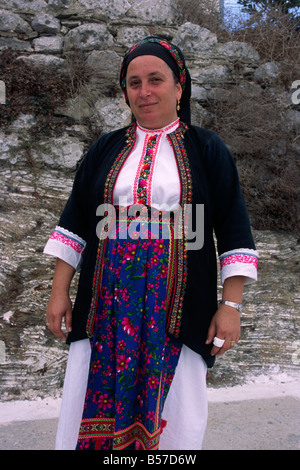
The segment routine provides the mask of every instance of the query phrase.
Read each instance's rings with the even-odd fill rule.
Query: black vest
[[[211,345],[204,345],[211,319],[217,309],[217,255],[239,248],[255,249],[248,213],[240,185],[235,163],[228,149],[216,134],[198,127],[183,125],[169,136],[177,161],[181,182],[181,204],[191,206],[194,223],[197,205],[201,205],[204,210],[202,224],[203,246],[199,249],[187,249],[183,242],[178,244],[178,268],[180,273],[172,307],[173,325],[169,332],[180,338],[184,344],[201,355],[211,368],[215,359],[210,355]],[[72,332],[68,336],[67,343],[88,337],[87,326],[93,295],[92,287],[99,242],[96,233],[96,227],[99,222],[96,212],[97,207],[105,202],[111,202],[113,189],[116,178],[134,143],[135,126],[122,129],[107,134],[98,139],[87,153],[76,174],[71,194],[59,221],[59,225],[78,235],[87,242],[80,274],[77,294],[73,310]],[[215,246],[215,239],[217,244],[217,254]]]

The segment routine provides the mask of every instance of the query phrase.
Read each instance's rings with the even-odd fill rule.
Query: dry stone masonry
[[[272,88],[280,71],[280,64],[263,62],[256,50],[248,44],[241,42],[220,42],[215,34],[199,25],[190,23],[178,24],[178,11],[174,0],[157,1],[154,8],[151,0],[3,0],[0,11],[0,53],[12,54],[18,63],[30,65],[38,78],[41,71],[49,71],[52,77],[62,77],[70,85],[64,101],[51,110],[50,121],[41,128],[40,113],[25,109],[0,128],[1,201],[0,228],[1,254],[0,290],[0,356],[1,400],[32,398],[59,393],[63,378],[67,348],[47,331],[44,322],[45,311],[50,289],[54,261],[42,256],[42,250],[70,191],[75,170],[91,142],[102,133],[124,126],[130,120],[130,112],[118,87],[118,75],[123,52],[134,42],[149,34],[160,34],[176,43],[183,49],[191,74],[193,84],[192,101],[193,124],[209,127],[214,118],[208,103],[225,103],[231,86],[237,83],[250,94],[264,83]],[[287,122],[289,126],[299,126],[299,111],[287,102]],[[280,139],[274,147],[274,155],[285,154],[288,144]],[[0,114],[8,105],[9,97],[3,98],[6,84],[1,81]],[[279,238],[287,253],[294,244],[294,237],[289,235],[286,239]],[[269,242],[268,234],[257,234],[258,243],[265,247]],[[251,302],[248,314],[248,324],[252,325],[250,318],[258,314]],[[287,329],[289,337],[293,328],[285,317],[282,329]],[[297,278],[289,277],[289,290],[296,289]],[[280,90],[281,99],[288,100],[288,92]],[[299,153],[299,141],[294,140],[294,151]],[[277,244],[278,238],[270,233],[271,241]],[[251,349],[246,335],[244,349]],[[295,295],[288,296],[293,308]],[[267,273],[271,274],[271,268],[265,267]],[[257,365],[258,357],[253,362]],[[240,354],[242,359],[243,345]]]

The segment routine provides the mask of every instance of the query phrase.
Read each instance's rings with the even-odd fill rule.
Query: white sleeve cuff
[[[256,250],[248,249],[236,249],[231,251],[223,253],[219,258],[220,262],[220,266],[221,284],[223,285],[226,278],[233,276],[245,276],[245,285],[255,282],[257,279],[257,273],[258,253]]]
[[[43,251],[44,253],[58,258],[73,266],[76,271],[80,270],[82,262],[84,250],[86,245],[86,243],[82,238],[75,234],[62,227],[56,226],[56,227],[52,234],[47,242]]]

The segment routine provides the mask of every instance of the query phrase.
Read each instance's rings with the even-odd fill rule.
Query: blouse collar
[[[148,129],[144,128],[137,123],[137,129],[145,133],[150,134],[168,134],[174,131],[179,127],[180,123],[180,119],[178,118],[177,120],[171,123],[167,126],[160,129]]]

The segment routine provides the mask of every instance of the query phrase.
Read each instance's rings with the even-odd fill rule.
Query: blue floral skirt
[[[76,450],[90,449],[99,450],[112,449],[119,450],[136,448],[148,450],[158,448],[163,425],[161,415],[164,403],[173,378],[181,349],[181,344],[179,340],[167,334],[166,302],[168,286],[169,260],[171,239],[161,236],[166,227],[147,227],[147,237],[142,238],[140,230],[138,237],[124,237],[124,222],[117,224],[117,237],[105,239],[105,246],[101,284],[99,292],[93,337],[91,341],[92,350],[89,375],[83,415]],[[127,218],[127,230],[129,222]]]

